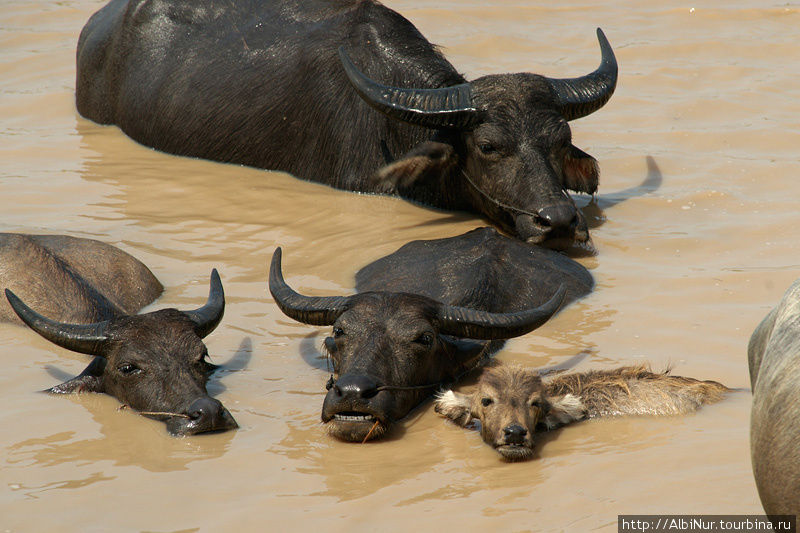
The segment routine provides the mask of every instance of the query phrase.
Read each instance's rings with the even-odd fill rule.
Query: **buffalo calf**
[[[435,408],[438,413],[461,426],[467,426],[474,419],[480,421],[482,438],[508,461],[529,460],[534,455],[535,431],[552,429],[580,420],[610,416],[635,415],[675,415],[693,412],[702,405],[720,400],[728,388],[714,381],[704,381],[662,373],[653,373],[643,365],[560,375],[544,382],[536,370],[511,365],[488,367],[481,376],[476,390],[471,394],[462,394],[449,390],[438,395]]]

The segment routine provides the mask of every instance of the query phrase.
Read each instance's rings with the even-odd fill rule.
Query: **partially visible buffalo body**
[[[514,312],[542,305],[564,284],[566,291],[565,304],[591,293],[595,282],[588,270],[580,264],[558,252],[524,243],[504,236],[493,228],[484,227],[450,238],[412,241],[394,252],[362,268],[356,275],[356,290],[360,292],[381,290],[419,294],[447,303],[493,312]]]
[[[65,322],[86,323],[96,322],[117,316],[136,313],[144,306],[155,300],[163,291],[163,287],[146,266],[130,255],[112,246],[95,240],[59,235],[33,235],[0,233],[0,289],[8,288],[41,313],[53,319]],[[5,299],[0,298],[0,322],[22,323]]]
[[[95,392],[106,393],[145,415],[165,421],[172,435],[185,435],[236,428],[237,424],[221,403],[207,394],[206,385],[209,374],[216,367],[206,360],[208,354],[202,339],[218,325],[224,312],[224,296],[221,282],[215,269],[212,273],[209,300],[198,310],[182,312],[171,308],[139,315],[134,314],[161,293],[162,286],[145,266],[124,252],[101,242],[64,236],[34,236],[0,233],[0,287],[4,287],[6,298],[0,306],[2,321],[11,321],[9,311],[47,340],[67,349],[95,357],[79,376],[47,390],[52,393]],[[32,303],[40,312],[32,310],[23,300]]]
[[[750,430],[751,460],[755,479],[762,505],[768,514],[800,516],[800,280],[796,280],[780,302],[762,321],[751,336],[748,351],[749,366],[753,396]]]
[[[559,247],[590,244],[586,222],[566,190],[594,194],[599,183],[596,160],[571,144],[569,121],[588,115],[606,104],[616,87],[617,63],[608,41],[598,29],[602,63],[593,73],[573,79],[553,79],[529,73],[487,75],[468,82],[405,17],[372,0],[287,1],[215,0],[201,2],[133,0],[113,0],[89,19],[78,42],[76,96],[79,113],[97,122],[117,125],[138,142],[167,152],[290,172],[297,176],[347,190],[395,194],[433,206],[476,212],[524,240]]]
[[[357,276],[358,294],[346,297],[311,297],[298,294],[284,282],[280,266],[280,249],[274,254],[270,274],[270,291],[284,314],[311,325],[333,325],[332,335],[324,343],[334,373],[323,405],[322,419],[334,436],[355,442],[379,437],[395,422],[436,391],[442,383],[455,383],[461,375],[481,364],[496,344],[483,342],[517,337],[537,328],[554,314],[565,299],[574,299],[590,291],[593,279],[584,268],[556,252],[541,250],[498,234],[494,229],[482,228],[451,239],[413,242],[361,270]]]

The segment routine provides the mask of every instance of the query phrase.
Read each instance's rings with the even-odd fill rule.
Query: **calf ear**
[[[548,430],[557,428],[582,419],[586,418],[587,410],[585,406],[580,399],[572,394],[565,394],[567,395],[552,397],[548,398],[549,410],[545,417],[544,422]]]
[[[392,192],[410,187],[416,182],[430,176],[438,177],[446,173],[456,162],[456,155],[452,145],[435,141],[425,141],[397,160],[385,166],[378,171],[377,178],[382,186],[383,192]]]
[[[106,359],[101,357],[95,357],[93,360],[81,374],[76,377],[61,384],[44,391],[55,394],[64,394],[90,392],[95,392],[100,393],[104,392],[103,381],[103,375],[106,363]]]
[[[599,170],[597,162],[593,157],[574,146],[570,145],[568,152],[564,160],[564,171],[565,187],[570,190],[589,194],[593,194],[597,191],[599,180]]]
[[[435,402],[435,411],[442,416],[451,420],[458,425],[464,427],[468,425],[472,419],[470,411],[471,401],[471,397],[451,390],[447,390],[436,395]]]

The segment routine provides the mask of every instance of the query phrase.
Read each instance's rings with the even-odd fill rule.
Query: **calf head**
[[[594,194],[598,185],[598,169],[596,160],[573,145],[568,121],[588,115],[603,106],[615,91],[618,69],[613,51],[602,31],[597,29],[602,58],[600,67],[591,74],[575,79],[553,79],[529,73],[490,75],[460,85],[437,89],[408,89],[383,86],[360,73],[342,50],[340,57],[350,81],[360,96],[375,108],[393,118],[437,130],[434,137],[383,169],[379,174],[384,186],[413,197],[413,187],[423,188],[427,182],[442,182],[446,186],[436,194],[456,195],[455,191],[467,191],[467,203],[498,225],[527,242],[558,248],[578,247],[593,251],[586,222],[566,190]]]
[[[447,391],[437,396],[435,410],[443,416],[462,426],[467,426],[474,418],[480,421],[482,439],[509,461],[520,461],[529,459],[534,455],[535,435],[537,428],[551,429],[585,417],[585,408],[578,398],[570,394],[555,397],[547,395],[542,379],[536,371],[514,366],[496,366],[485,370],[480,379],[476,390],[470,395]]]
[[[33,311],[9,290],[5,291],[7,299],[18,316],[32,329],[52,342],[70,350],[95,356],[94,361],[78,376],[47,391],[54,393],[93,392],[106,393],[145,415],[165,421],[170,433],[177,436],[238,428],[234,419],[221,403],[208,395],[206,388],[208,376],[216,367],[207,360],[208,353],[202,339],[216,328],[222,318],[224,310],[224,293],[218,273],[214,270],[211,276],[211,287],[207,303],[200,309],[182,312],[174,309],[166,309],[140,315],[124,316],[93,324],[81,325],[56,322]]]
[[[309,297],[298,294],[285,283],[281,270],[281,251],[279,247],[273,256],[269,280],[269,289],[279,307],[287,316],[307,324],[333,326],[332,335],[324,341],[336,378],[332,376],[323,405],[322,419],[333,436],[350,441],[365,441],[383,436],[394,421],[405,416],[444,382],[452,382],[475,365],[482,354],[484,344],[463,342],[459,338],[484,340],[509,338],[529,332],[542,324],[556,312],[566,292],[562,286],[551,300],[540,307],[516,313],[491,313],[447,305],[423,296],[405,293],[367,292],[347,297]]]

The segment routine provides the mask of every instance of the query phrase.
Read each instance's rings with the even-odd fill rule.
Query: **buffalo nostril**
[[[577,212],[573,206],[567,205],[556,205],[544,207],[537,212],[537,221],[540,225],[554,229],[557,228],[571,227],[577,223]]]
[[[525,428],[517,424],[513,424],[508,426],[504,429],[504,433],[506,442],[513,444],[522,444],[524,439],[528,432]]]

